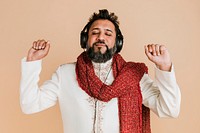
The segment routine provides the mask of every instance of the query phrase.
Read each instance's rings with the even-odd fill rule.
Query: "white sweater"
[[[55,105],[58,101],[60,105],[60,108],[62,116],[64,131],[66,133],[92,133],[94,121],[94,112],[95,100],[86,93],[80,88],[76,79],[75,67],[76,63],[66,64],[60,66],[52,76],[52,78],[44,83],[40,87],[38,86],[39,76],[42,68],[41,66],[42,62],[41,60],[29,62],[28,63],[25,58],[22,61],[22,70],[20,90],[20,100],[22,111],[27,114],[35,113],[46,109]],[[156,114],[160,117],[177,117],[179,113],[181,97],[180,90],[177,84],[174,72],[173,66],[171,72],[166,72],[155,68],[155,79],[153,82],[148,75],[149,74],[144,74],[140,82],[140,84],[143,100],[143,104],[148,107]],[[119,133],[118,101],[117,98],[113,98],[111,101],[107,102],[97,101],[95,129],[96,133]],[[101,80],[107,84],[111,84],[114,79],[112,71],[108,73],[109,67],[112,60],[111,60],[106,63],[100,64],[93,63],[95,71],[95,73]],[[108,78],[106,79],[106,75]]]

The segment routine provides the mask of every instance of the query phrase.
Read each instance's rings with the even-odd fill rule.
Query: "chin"
[[[100,48],[99,47],[93,51],[96,53],[106,54],[104,53],[106,53],[106,49]]]

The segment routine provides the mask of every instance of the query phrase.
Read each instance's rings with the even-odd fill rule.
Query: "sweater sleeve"
[[[20,92],[20,103],[22,111],[26,114],[30,114],[39,112],[48,108],[56,104],[57,100],[58,93],[59,87],[60,89],[59,69],[53,74],[51,79],[45,82],[39,87],[38,85],[39,79],[39,75],[41,71],[42,67],[41,68],[42,61],[40,60],[36,61],[26,62],[26,61],[25,57],[21,62],[21,73]]]
[[[143,104],[148,107],[156,114],[160,117],[171,117],[175,118],[178,117],[180,110],[181,95],[179,87],[177,84],[175,75],[174,71],[174,67],[172,65],[172,69],[171,72],[162,71],[157,68],[155,68],[155,79],[154,81],[146,74],[145,73],[140,82],[140,85],[143,98]]]

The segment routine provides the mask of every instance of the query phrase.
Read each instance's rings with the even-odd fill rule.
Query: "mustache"
[[[96,45],[100,43],[106,45],[107,46],[105,42],[100,40],[92,44],[95,45]]]

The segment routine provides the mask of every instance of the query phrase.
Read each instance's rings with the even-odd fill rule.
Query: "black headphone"
[[[88,36],[88,32],[90,25],[91,27],[92,22],[88,22],[88,23],[83,29],[81,32],[80,37],[80,42],[81,48],[85,49],[87,45]],[[123,36],[119,28],[120,27],[115,25],[117,24],[114,24],[116,29],[116,50],[117,48],[116,53],[119,53],[121,50],[123,46]]]

